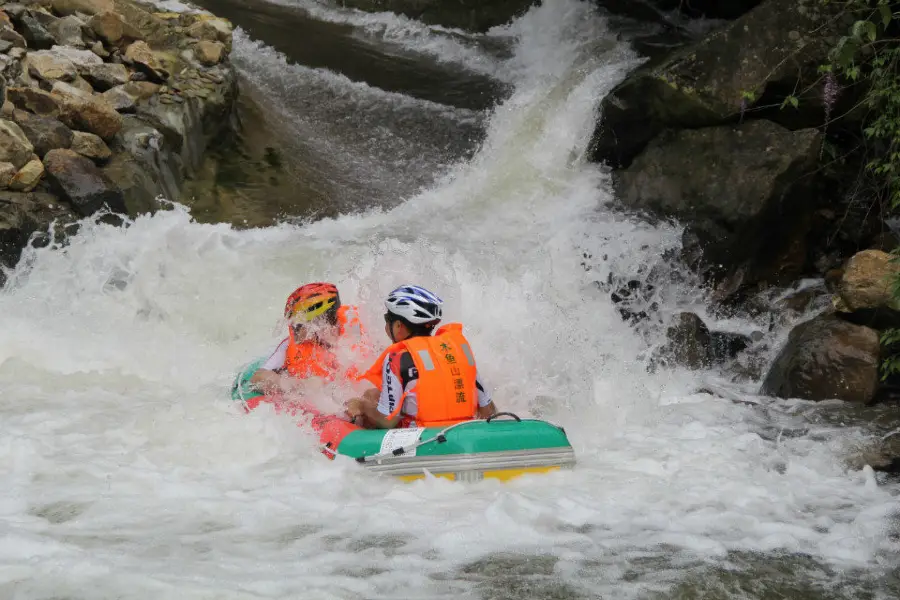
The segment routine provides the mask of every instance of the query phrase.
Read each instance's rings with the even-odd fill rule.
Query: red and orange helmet
[[[336,312],[341,305],[337,287],[331,283],[317,282],[303,285],[295,290],[288,298],[285,307],[285,318],[292,322],[308,322],[331,311]]]

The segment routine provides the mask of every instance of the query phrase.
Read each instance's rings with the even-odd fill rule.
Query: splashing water
[[[780,564],[785,553],[801,553],[813,562],[796,570],[826,572],[824,586],[856,569],[875,574],[898,556],[891,526],[898,490],[877,485],[870,471],[847,472],[840,457],[860,432],[819,426],[803,437],[765,434],[798,424],[786,408],[765,415],[750,407],[694,393],[698,375],[676,371],[648,375],[641,355],[647,343],[626,326],[592,281],[608,272],[635,273],[678,245],[679,230],[634,222],[611,212],[608,174],[584,158],[599,101],[637,61],[619,44],[604,43],[604,21],[575,0],[549,0],[497,34],[516,38],[515,52],[504,65],[517,88],[490,116],[485,139],[472,159],[451,164],[435,184],[398,205],[316,222],[242,231],[194,222],[181,205],[117,228],[87,221],[64,248],[29,249],[0,298],[0,598],[435,598],[648,597],[711,567],[726,569],[740,558]],[[227,397],[235,369],[274,345],[282,332],[273,329],[286,295],[303,281],[335,280],[347,302],[360,305],[364,323],[378,335],[381,297],[399,283],[416,282],[444,297],[447,319],[462,321],[500,410],[542,415],[566,427],[579,459],[576,470],[509,482],[452,483],[433,479],[403,485],[318,455],[312,437],[273,413],[242,415]],[[606,257],[598,272],[586,273],[579,262],[584,248]]]

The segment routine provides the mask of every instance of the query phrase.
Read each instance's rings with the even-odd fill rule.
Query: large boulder
[[[807,260],[802,243],[809,223],[800,217],[808,207],[808,175],[815,167],[822,136],[817,130],[790,131],[769,121],[753,121],[743,125],[668,132],[653,141],[639,157],[618,176],[619,195],[626,208],[663,218],[674,218],[685,223],[684,258],[700,271],[718,283],[729,276],[730,294],[760,281],[785,282],[801,272]]]
[[[105,207],[117,213],[125,213],[126,209],[122,192],[91,160],[71,150],[63,149],[49,151],[44,159],[46,174],[54,191],[64,198],[83,216],[88,216]]]
[[[803,323],[790,332],[788,341],[775,360],[762,385],[761,393],[770,396],[818,401],[834,399],[863,404],[871,403],[876,395],[879,379],[880,342],[877,332],[869,328],[844,321],[832,315],[824,315]]]
[[[771,0],[762,4],[739,19],[713,32],[701,41],[678,50],[667,60],[637,70],[605,97],[601,104],[601,119],[592,141],[593,159],[617,167],[626,167],[648,142],[666,128],[693,128],[737,121],[744,110],[751,110],[758,106],[779,105],[783,99],[796,90],[808,90],[801,98],[801,108],[815,113],[802,125],[808,127],[821,123],[821,87],[807,85],[821,78],[816,68],[825,61],[828,49],[828,29],[839,26],[828,18],[818,0]],[[771,111],[766,115],[771,119],[793,122],[798,111],[790,107],[782,111]]]
[[[525,13],[533,4],[537,4],[539,0],[355,0],[338,0],[340,5],[372,12],[394,12],[426,23],[483,32],[494,26],[509,22],[512,18]]]

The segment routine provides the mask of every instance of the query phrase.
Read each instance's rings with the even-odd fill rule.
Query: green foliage
[[[841,2],[821,0],[823,4],[840,5],[842,16],[852,15],[853,23],[846,35],[840,38],[829,53],[830,64],[821,66],[826,79],[825,99],[828,106],[830,77],[865,86],[866,92],[861,104],[869,110],[865,119],[864,134],[869,143],[867,150],[867,169],[877,183],[878,198],[893,214],[900,210],[900,39],[896,36],[900,17],[897,4],[886,0],[845,0]],[[882,363],[882,379],[900,372],[900,330],[892,329],[882,333],[881,341],[885,358]],[[893,287],[895,298],[900,298],[900,281],[896,281]]]

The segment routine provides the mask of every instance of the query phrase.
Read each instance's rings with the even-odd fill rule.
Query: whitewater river
[[[87,223],[66,248],[30,251],[0,296],[0,600],[504,599],[635,598],[896,598],[898,484],[846,467],[845,456],[866,434],[865,430],[804,420],[796,402],[775,402],[767,410],[696,392],[711,373],[646,372],[648,348],[662,333],[640,336],[627,326],[594,281],[643,273],[679,244],[679,230],[640,224],[612,212],[609,176],[584,158],[600,99],[637,63],[599,16],[575,0],[551,0],[507,26],[478,37],[428,28],[392,15],[362,15],[298,0],[246,22],[235,34],[233,58],[243,85],[273,127],[272,141],[308,176],[311,206],[329,199],[342,215],[329,219],[249,229],[195,222],[185,207],[138,218],[127,229]],[[501,410],[543,416],[565,427],[577,452],[577,469],[508,483],[393,482],[323,458],[311,437],[273,413],[245,415],[228,400],[234,370],[278,341],[277,321],[286,295],[304,280],[335,280],[346,302],[360,304],[366,325],[381,335],[381,297],[405,281],[425,285],[446,299],[446,316],[464,323],[482,371]],[[684,307],[703,312],[701,292],[675,277],[656,297],[665,313]],[[729,329],[751,331],[757,324],[732,319]]]

